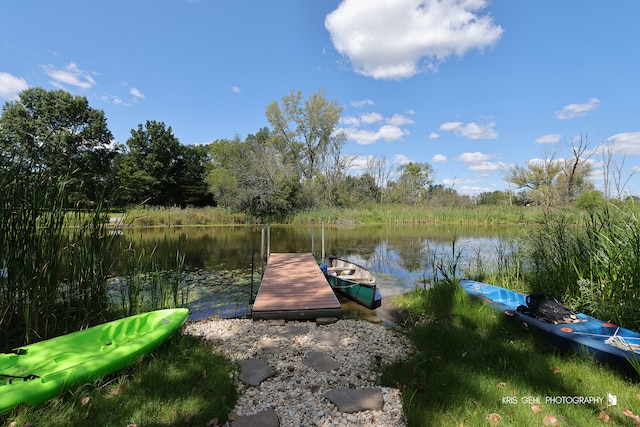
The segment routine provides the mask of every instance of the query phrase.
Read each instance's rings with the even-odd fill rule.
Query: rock
[[[242,416],[238,416],[231,424],[232,427],[254,427],[258,426],[263,427],[279,427],[280,425],[278,415],[273,409],[269,409],[253,415]]]
[[[263,361],[258,359],[248,359],[246,360],[241,360],[238,362],[241,368],[240,379],[243,382],[250,385],[257,386],[266,379],[274,375],[275,371]]]
[[[339,319],[336,317],[323,317],[321,318],[316,318],[316,324],[319,326],[323,326],[332,324],[336,323]]]
[[[317,334],[317,339],[319,344],[323,346],[340,346],[340,335],[336,332],[323,332]]]
[[[327,391],[324,395],[326,398],[338,407],[339,411],[346,413],[353,413],[368,410],[382,410],[384,403],[382,391],[380,388],[354,389],[340,388],[342,389],[334,389]]]
[[[340,369],[340,364],[333,359],[327,354],[320,352],[309,352],[307,357],[303,363],[319,372],[325,372]]]

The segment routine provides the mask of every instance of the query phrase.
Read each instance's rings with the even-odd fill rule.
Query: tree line
[[[18,99],[4,103],[0,120],[0,166],[19,175],[39,173],[44,184],[64,178],[68,196],[65,202],[69,208],[89,208],[98,201],[107,201],[109,209],[144,204],[164,206],[221,206],[264,219],[279,219],[294,211],[323,206],[352,206],[357,204],[388,203],[415,205],[528,204],[550,206],[571,204],[585,197],[591,201],[611,197],[611,191],[596,192],[591,181],[594,152],[587,137],[568,144],[570,155],[559,159],[554,152],[543,159],[513,166],[504,171],[505,178],[516,190],[488,192],[473,196],[461,195],[455,189],[434,183],[435,171],[429,163],[410,162],[394,168],[386,158],[369,157],[356,176],[348,172],[355,166],[356,156],[345,152],[346,135],[336,130],[343,110],[335,99],[328,99],[322,89],[305,99],[300,91],[293,91],[266,107],[265,115],[269,124],[244,138],[220,139],[205,145],[183,145],[165,123],[149,120],[133,129],[124,145],[114,140],[103,111],[90,107],[86,98],[60,90],[47,91],[41,88],[30,88],[20,93]],[[622,180],[622,163],[613,156],[613,148],[600,150],[608,188],[615,187],[620,197],[628,180]]]

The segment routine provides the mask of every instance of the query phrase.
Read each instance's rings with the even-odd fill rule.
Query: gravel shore
[[[273,369],[273,375],[254,387],[238,380],[239,399],[230,417],[231,421],[266,411],[275,411],[280,426],[350,426],[401,427],[406,425],[399,389],[379,386],[379,367],[405,358],[413,351],[410,342],[403,334],[393,329],[361,320],[343,319],[331,324],[321,325],[311,322],[291,322],[255,321],[247,319],[211,319],[186,324],[185,333],[202,337],[219,345],[220,351],[233,361],[239,362],[251,359],[260,359]],[[348,413],[340,412],[337,406],[325,397],[325,392],[336,389],[367,389],[373,387],[381,389],[384,403],[381,410],[366,410]],[[318,371],[308,363],[308,356],[324,353],[336,362],[336,368],[326,371]]]

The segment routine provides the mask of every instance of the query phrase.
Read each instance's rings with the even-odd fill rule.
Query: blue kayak
[[[460,284],[467,294],[511,315],[516,317],[530,327],[536,328],[551,344],[562,349],[584,354],[589,354],[601,361],[614,364],[627,369],[631,368],[633,362],[640,362],[640,333],[619,326],[608,321],[604,321],[582,313],[577,313],[569,319],[552,322],[542,320],[531,313],[527,308],[531,302],[527,295],[519,292],[480,282],[464,279]]]

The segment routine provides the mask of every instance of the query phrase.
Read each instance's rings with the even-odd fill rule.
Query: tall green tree
[[[113,183],[114,160],[119,148],[112,143],[113,137],[107,126],[107,121],[103,111],[91,108],[85,97],[75,96],[63,90],[48,91],[41,88],[30,88],[21,93],[16,101],[9,101],[4,104],[0,121],[0,149],[5,160],[26,172],[42,172],[47,179],[53,181],[63,177],[67,179],[68,204],[91,203]]]
[[[589,141],[581,136],[578,140],[571,142],[567,145],[571,154],[569,157],[557,159],[555,152],[547,153],[544,158],[526,161],[524,166],[515,165],[506,172],[505,180],[515,185],[520,189],[524,189],[526,193],[535,204],[548,207],[559,205],[569,205],[579,198],[582,193],[593,189],[593,185],[590,180],[590,176],[592,169],[589,159],[591,155],[589,151]]]
[[[425,201],[428,193],[429,188],[433,181],[432,176],[434,172],[432,166],[427,162],[422,163],[410,162],[399,166],[400,177],[392,184],[392,199],[394,202],[412,205],[416,205]]]
[[[128,150],[122,159],[118,176],[125,201],[129,203],[140,203],[144,202],[154,205],[170,206],[175,205],[184,205],[184,196],[180,185],[184,177],[185,165],[185,150],[173,133],[171,127],[167,127],[163,122],[147,121],[145,125],[139,124],[137,129],[131,130],[131,136],[126,142]]]
[[[216,201],[220,205],[244,212],[263,220],[281,219],[303,206],[300,178],[295,167],[283,161],[281,152],[273,146],[270,132],[266,127],[254,135],[248,135],[244,142],[238,136],[232,140],[219,140],[209,145],[212,164],[211,169],[207,176],[207,181]]]
[[[321,176],[326,164],[332,155],[335,162],[335,152],[340,151],[346,140],[346,135],[342,132],[334,132],[343,110],[335,99],[327,100],[324,90],[320,90],[303,100],[302,92],[291,90],[290,94],[283,97],[281,103],[273,102],[266,108],[266,117],[272,127],[271,134],[275,141],[274,146],[282,153],[284,163],[291,163],[295,165],[303,179],[309,181]]]

